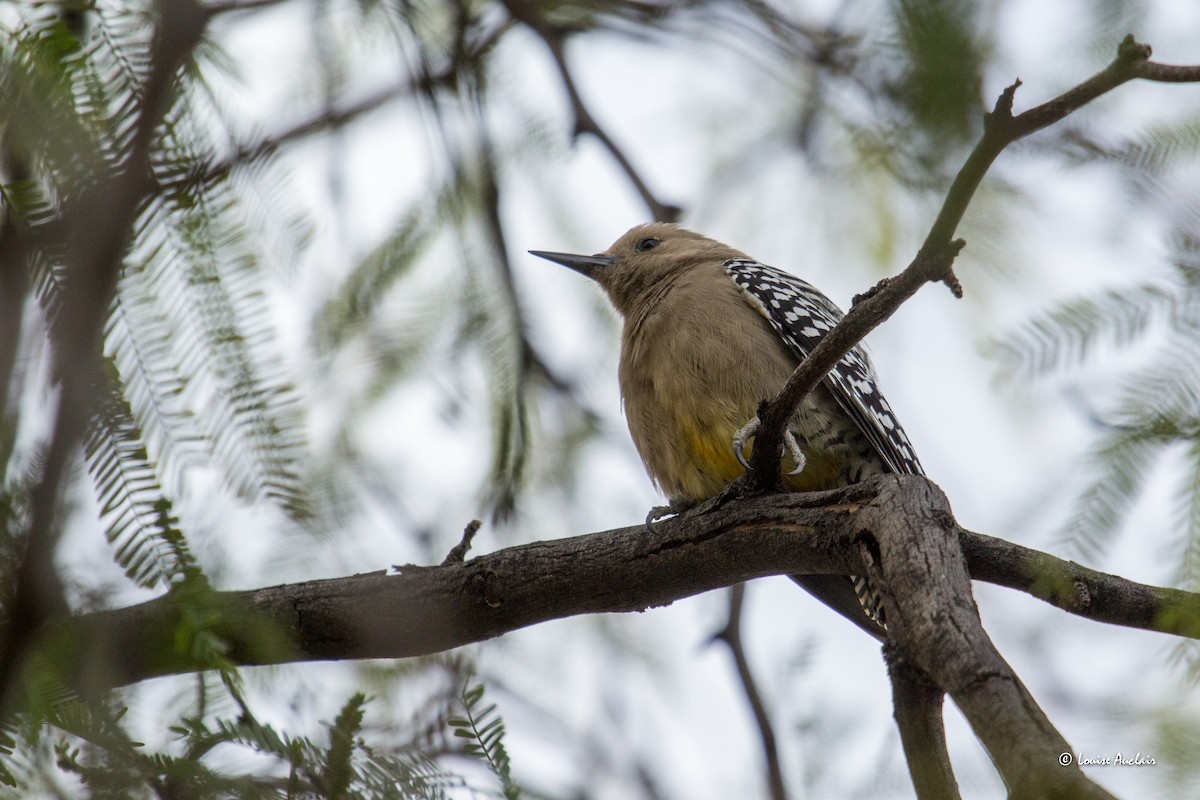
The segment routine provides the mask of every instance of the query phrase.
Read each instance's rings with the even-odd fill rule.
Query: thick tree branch
[[[653,537],[641,526],[528,544],[437,567],[401,567],[396,574],[376,573],[250,590],[215,593],[212,601],[233,614],[213,631],[230,642],[234,664],[261,664],[311,660],[406,657],[433,653],[499,636],[533,624],[580,614],[640,611],[692,595],[760,577],[779,574],[846,574],[862,567],[853,543],[855,518],[877,493],[870,483],[832,491],[751,498],[707,512],[696,511],[656,524]],[[1200,594],[1146,586],[1086,569],[1044,553],[954,527],[974,577],[1027,592],[1072,613],[1095,620],[1200,639]],[[158,675],[208,668],[185,654],[173,654],[179,601],[170,595],[135,606],[83,615],[66,623],[82,654],[96,647],[118,654],[114,671],[101,681],[119,686]],[[255,618],[270,621],[282,634],[286,648],[263,647],[246,621]],[[1088,602],[1049,587],[1073,585],[1078,578],[1087,588]]]
[[[553,619],[586,613],[640,611],[702,592],[773,574],[866,574],[885,596],[891,642],[912,668],[954,699],[990,752],[1015,797],[1108,797],[1076,768],[1060,767],[1056,756],[1070,750],[982,630],[970,591],[968,564],[987,579],[1027,590],[1082,614],[1184,635],[1200,636],[1200,595],[1141,586],[958,528],[941,493],[923,477],[895,476],[830,492],[765,496],[685,514],[657,525],[651,537],[642,526],[526,545],[436,567],[402,567],[397,574],[377,573],[242,592],[221,592],[187,600],[171,595],[137,606],[85,615],[58,623],[45,648],[69,685],[91,688],[125,684],[155,676],[207,668],[188,644],[196,635],[216,636],[227,643],[230,663],[248,665],[317,660],[406,657],[438,652]],[[935,695],[902,675],[894,684],[903,703],[896,707],[909,750],[921,749],[921,781],[947,797],[954,780],[942,769]],[[1085,582],[1088,602],[1057,587],[1064,575]]]
[[[878,482],[879,495],[854,516],[855,538],[868,554],[865,574],[883,594],[890,643],[940,690],[951,696],[988,752],[1014,798],[1112,798],[1109,794],[1086,778],[1077,765],[1061,766],[1058,755],[1072,751],[984,632],[971,594],[970,577],[946,498],[932,483],[905,475]]]
[[[586,613],[642,611],[692,595],[763,576],[798,571],[844,573],[851,568],[849,548],[836,548],[836,538],[852,509],[844,506],[813,507],[827,498],[820,494],[741,502],[702,517],[687,515],[658,524],[652,537],[640,526],[519,546],[438,567],[402,566],[394,575],[381,572],[238,592],[221,592],[206,600],[215,606],[213,633],[228,641],[232,663],[252,665],[300,661],[406,657],[434,653],[497,636],[544,621]],[[108,674],[85,678],[80,674],[66,676],[71,683],[122,685],[155,676],[208,668],[187,652],[176,652],[182,602],[169,595],[137,606],[79,616],[65,625],[60,662],[82,672],[90,664],[107,664]],[[282,646],[264,643],[252,620],[263,622],[282,633]]]
[[[1172,66],[1148,61],[1152,49],[1127,36],[1118,49],[1117,58],[1105,69],[1056,98],[1014,117],[1011,110],[1019,80],[1003,91],[992,113],[986,115],[983,135],[955,177],[941,209],[915,259],[901,274],[884,281],[856,301],[844,320],[832,329],[797,368],[778,395],[758,409],[761,426],[757,433],[750,470],[731,493],[751,493],[778,488],[783,431],[794,410],[840,360],[869,333],[889,317],[927,282],[945,282],[957,296],[962,292],[951,267],[964,242],[952,238],[978,186],[995,159],[1010,144],[1058,122],[1091,101],[1130,80],[1141,79],[1164,82],[1200,82],[1200,66]]]
[[[640,611],[702,592],[773,574],[867,574],[884,595],[890,640],[905,661],[937,689],[952,695],[989,751],[1016,798],[1109,797],[1074,767],[1060,767],[1056,756],[1070,749],[984,634],[971,596],[968,563],[989,580],[1024,589],[1078,613],[1183,635],[1200,636],[1200,595],[1141,586],[962,529],[954,521],[944,497],[928,480],[913,475],[891,477],[828,492],[766,496],[687,513],[658,525],[650,536],[642,526],[515,547],[461,562],[242,592],[218,592],[186,600],[170,595],[138,606],[85,615],[59,623],[45,647],[69,684],[90,688],[125,684],[154,676],[208,668],[188,644],[196,635],[215,636],[228,643],[228,662],[247,665],[319,660],[404,657],[438,652],[553,619],[585,613]],[[909,749],[923,749],[921,780],[947,797],[953,782],[941,766],[933,694],[916,686],[905,673],[895,683],[899,697],[916,700],[896,708]],[[1075,590],[1062,591],[1064,577]]]

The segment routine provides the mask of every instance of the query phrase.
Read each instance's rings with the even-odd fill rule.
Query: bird
[[[799,363],[843,316],[841,309],[813,285],[789,273],[761,263],[735,248],[672,223],[653,222],[633,227],[602,253],[591,255],[535,250],[529,253],[579,272],[599,284],[622,318],[618,379],[629,432],[653,484],[668,498],[670,512],[682,511],[717,495],[747,468],[744,450],[758,428],[758,403],[775,396]],[[878,387],[875,371],[863,346],[851,349],[796,409],[786,430],[783,484],[789,492],[838,488],[885,474],[924,474],[910,441]],[[858,576],[792,575],[791,579],[880,641],[886,637],[886,622],[877,590]]]

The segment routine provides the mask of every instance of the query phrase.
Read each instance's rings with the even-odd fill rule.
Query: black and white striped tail
[[[853,585],[853,589],[866,616],[886,630],[886,623],[884,609],[881,596],[877,589],[864,577],[851,575],[849,577]]]

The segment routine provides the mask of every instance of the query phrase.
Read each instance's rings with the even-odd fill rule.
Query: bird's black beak
[[[591,256],[556,252],[532,250],[528,253],[570,268],[592,279],[597,279],[599,270],[611,266],[614,260],[607,256],[597,255]]]

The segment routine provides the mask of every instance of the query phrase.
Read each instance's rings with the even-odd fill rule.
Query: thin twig
[[[157,189],[160,194],[175,193],[197,184],[212,185],[223,180],[236,169],[261,162],[273,156],[285,147],[304,140],[311,136],[341,129],[370,113],[394,101],[429,92],[435,87],[450,84],[461,64],[452,61],[436,72],[423,74],[397,84],[380,89],[345,105],[326,109],[257,141],[239,145],[225,158],[215,161],[198,174],[188,174],[178,179],[159,183]],[[504,22],[482,36],[468,58],[475,58],[495,44],[511,26],[512,22]]]
[[[204,3],[202,7],[205,13],[212,17],[220,14],[259,10],[280,5],[291,0],[217,0],[214,2]]]
[[[482,525],[481,521],[476,519],[471,521],[465,526],[462,537],[459,543],[453,547],[441,563],[441,567],[456,563],[463,563],[466,555],[469,550],[474,537]]]
[[[583,134],[592,135],[609,152],[642,199],[654,220],[665,222],[676,222],[683,213],[679,206],[661,201],[657,198],[630,159],[596,119],[580,95],[564,53],[565,33],[547,24],[541,17],[536,4],[530,4],[516,0],[506,0],[505,5],[513,16],[532,30],[543,42],[552,56],[571,107],[574,120],[574,135],[578,137]]]
[[[574,118],[574,133],[576,137],[585,134],[593,136],[607,150],[630,181],[650,212],[654,220],[664,222],[676,222],[682,214],[682,208],[659,200],[626,154],[599,123],[584,103],[578,91],[566,60],[564,50],[564,37],[560,34],[547,32],[542,35],[558,69],[570,102]]]
[[[768,787],[772,800],[788,800],[776,736],[765,704],[749,664],[741,634],[741,622],[744,604],[745,584],[741,583],[729,588],[729,612],[726,625],[712,636],[712,641],[721,641],[727,645],[734,659],[737,675],[755,721],[767,769]]]

